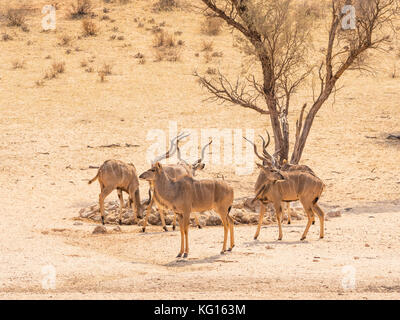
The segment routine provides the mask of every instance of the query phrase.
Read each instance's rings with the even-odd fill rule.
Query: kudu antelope
[[[153,195],[157,202],[169,209],[174,211],[178,216],[181,235],[181,247],[177,257],[187,257],[189,252],[188,235],[191,212],[201,212],[210,210],[214,210],[220,215],[224,228],[224,240],[221,254],[225,252],[228,234],[228,229],[230,233],[230,246],[228,251],[231,251],[234,246],[234,239],[233,220],[229,215],[232,205],[234,197],[233,189],[224,181],[210,180],[196,180],[190,176],[185,176],[177,180],[171,178],[167,175],[163,165],[158,162],[150,169],[141,174],[139,178],[152,182],[154,190]]]
[[[163,166],[166,173],[170,178],[175,179],[179,179],[185,176],[194,177],[197,170],[203,170],[205,166],[203,162],[205,154],[205,150],[212,142],[203,147],[202,152],[201,158],[196,161],[191,165],[182,159],[179,147],[178,142],[189,136],[189,134],[185,135],[186,134],[182,133],[171,140],[170,147],[169,151],[165,154],[156,158],[152,163],[154,164],[162,160],[167,159],[171,157],[178,151],[178,157],[179,161],[177,164],[165,165]],[[153,204],[155,201],[159,211],[161,220],[164,231],[168,231],[165,222],[165,211],[162,205],[154,198],[151,198],[149,206],[148,206],[143,226],[142,231],[145,232],[149,215]],[[176,228],[176,215],[174,212],[173,225],[173,230],[177,229]],[[197,215],[195,215],[195,222],[199,229],[201,227]],[[151,192],[149,192],[150,195],[154,188],[151,181],[149,181]]]
[[[264,149],[262,157],[258,152],[256,145],[252,142],[245,138],[248,141],[253,144],[255,153],[258,158],[263,161],[262,165],[257,164],[261,171],[259,176],[255,185],[255,191],[256,195],[254,200],[258,199],[261,202],[259,222],[254,239],[258,238],[265,210],[265,204],[269,202],[273,203],[275,209],[279,230],[279,236],[278,240],[282,240],[281,214],[282,216],[282,202],[290,202],[299,200],[302,204],[308,218],[308,222],[305,230],[302,236],[301,240],[305,240],[310,226],[314,220],[314,213],[319,217],[320,223],[320,238],[324,238],[324,213],[317,203],[324,189],[324,184],[307,166],[293,166],[287,165],[285,170],[277,169],[275,156],[269,155],[265,148],[270,143],[263,144]]]
[[[100,167],[95,177],[88,182],[90,184],[98,179],[100,185],[101,191],[99,195],[99,204],[102,224],[104,225],[104,199],[115,189],[117,189],[118,195],[120,202],[120,206],[119,225],[122,221],[122,211],[124,204],[122,191],[129,193],[129,206],[132,207],[132,202],[135,202],[134,221],[136,222],[139,214],[142,209],[140,200],[139,183],[135,166],[132,164],[127,164],[118,160],[106,160]]]
[[[267,143],[262,135],[258,136],[262,139],[263,147],[263,155],[261,156],[258,154],[256,146],[253,142],[244,137],[244,139],[253,145],[254,151],[256,155],[262,162],[264,166],[273,166],[278,168],[283,171],[306,171],[310,173],[315,176],[316,176],[312,169],[305,165],[297,165],[289,164],[285,159],[282,166],[280,166],[276,158],[280,151],[275,152],[273,156],[268,153],[267,148],[269,146],[271,139],[268,131],[266,131],[268,139]],[[292,203],[288,201],[282,203],[282,207],[286,206],[287,219],[287,223],[291,225],[291,208],[290,203]],[[256,182],[255,187],[255,191],[257,191],[261,184],[266,179],[264,172],[260,169],[260,173]],[[313,216],[313,220],[312,224],[316,223],[315,222],[315,217]]]

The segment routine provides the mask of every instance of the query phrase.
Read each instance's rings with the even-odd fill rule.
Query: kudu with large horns
[[[301,239],[305,239],[311,224],[314,223],[314,213],[319,217],[320,223],[320,238],[324,238],[324,213],[317,203],[322,193],[325,185],[308,166],[303,166],[284,164],[285,170],[280,169],[278,165],[275,157],[277,153],[272,157],[266,150],[269,144],[270,138],[266,144],[263,138],[263,157],[258,153],[256,145],[245,137],[254,147],[254,151],[257,157],[264,162],[262,165],[257,164],[261,171],[255,185],[255,200],[257,199],[261,201],[259,222],[254,239],[258,238],[265,210],[265,204],[269,202],[274,204],[279,230],[279,236],[278,240],[282,240],[281,214],[282,216],[282,202],[290,202],[299,200],[302,204],[308,218],[308,223]]]
[[[205,166],[204,162],[205,150],[212,142],[204,146],[202,150],[202,155],[200,159],[199,159],[191,165],[182,159],[179,147],[179,142],[191,134],[182,133],[177,136],[171,140],[170,148],[168,152],[165,154],[156,158],[152,163],[152,166],[157,162],[167,159],[173,156],[178,151],[178,156],[179,162],[176,164],[165,165],[163,166],[166,173],[170,178],[175,179],[179,179],[185,176],[194,177],[197,170],[203,170]],[[165,221],[165,208],[163,208],[162,204],[157,202],[157,200],[153,197],[151,197],[150,203],[147,209],[143,226],[141,231],[145,232],[149,215],[150,215],[151,208],[154,202],[156,203],[159,210],[161,220],[164,231],[168,231]],[[195,215],[195,222],[199,229],[201,227],[197,215]],[[174,212],[173,225],[173,230],[177,229],[176,228],[176,216]],[[153,190],[153,186],[151,181],[149,181],[151,193],[149,190],[150,195]]]
[[[229,214],[234,198],[234,194],[233,190],[226,182],[218,180],[196,180],[190,176],[185,176],[177,180],[169,177],[166,173],[163,165],[158,162],[150,169],[141,174],[139,178],[149,181],[154,185],[153,197],[165,207],[175,212],[178,216],[181,235],[181,247],[177,257],[187,257],[189,252],[188,235],[191,212],[201,212],[210,210],[214,210],[220,215],[224,228],[224,238],[223,247],[221,253],[225,253],[227,244],[228,230],[230,233],[230,246],[228,251],[231,251],[234,246],[234,223]]]
[[[118,160],[106,160],[100,167],[95,177],[88,182],[90,184],[98,179],[100,185],[101,191],[99,195],[99,204],[102,224],[104,225],[104,200],[113,190],[117,189],[118,195],[120,202],[120,206],[119,225],[122,221],[122,211],[124,204],[122,191],[129,193],[129,206],[132,207],[132,202],[135,202],[134,221],[135,223],[142,209],[140,200],[139,183],[135,166],[132,164],[127,164]]]

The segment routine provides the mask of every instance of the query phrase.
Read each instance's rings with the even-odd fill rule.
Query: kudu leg
[[[282,217],[282,207],[280,202],[275,204],[276,219],[277,219],[279,231],[279,235],[278,240],[282,240],[283,236],[282,229],[282,221],[281,223]]]
[[[122,214],[124,205],[123,198],[123,194],[121,189],[117,189],[118,197],[120,202],[120,206],[119,221],[118,221],[120,226],[122,223]]]
[[[107,196],[114,190],[110,188],[107,188],[107,187],[102,189],[100,194],[99,195],[99,203],[101,219],[103,225],[105,224],[104,219],[104,201]]]
[[[190,213],[185,215],[183,219],[183,226],[185,238],[185,249],[184,253],[183,258],[187,258],[189,253],[189,235],[188,237],[190,222]],[[182,228],[181,226],[180,228]]]
[[[286,210],[287,212],[287,220],[288,220],[287,224],[290,225],[291,223],[291,206],[290,202],[287,202]]]
[[[183,221],[183,217],[182,215],[178,215],[178,218],[180,227],[181,241],[181,246],[180,251],[177,256],[177,258],[183,257],[182,256],[184,252],[184,232]]]
[[[142,231],[143,232],[145,232],[147,224],[148,218],[150,214],[151,210],[154,200],[154,195],[151,199],[151,200],[146,209],[146,213],[143,224]]]
[[[173,227],[172,228],[174,232],[176,228],[176,214],[174,211],[173,220]]]
[[[313,214],[314,216],[312,209],[309,207],[304,207],[306,214],[307,212],[308,220],[307,225],[301,238],[301,241],[306,239],[307,234],[312,223],[313,219]]]
[[[259,221],[258,226],[256,232],[254,236],[254,240],[258,240],[257,239],[259,235],[265,212],[265,205],[262,203],[261,202],[260,208]]]
[[[160,211],[160,217],[161,221],[164,231],[166,231],[167,233],[168,230],[166,226],[165,219],[165,212],[162,208]]]
[[[234,241],[234,222],[232,218],[228,215],[227,217],[228,219],[230,231],[230,249],[229,247],[228,251],[232,251],[233,247],[235,246]]]
[[[317,203],[315,203],[312,208],[313,210],[317,215],[319,219],[320,223],[320,237],[321,239],[324,238],[324,213]]]
[[[224,230],[224,236],[223,247],[221,253],[222,254],[224,254],[226,251],[226,247],[228,232],[229,222],[227,220],[226,216],[220,215],[221,217],[222,222]]]
[[[196,226],[200,229],[202,229],[202,227],[199,222],[198,218],[198,214],[196,213],[194,214],[195,222]]]

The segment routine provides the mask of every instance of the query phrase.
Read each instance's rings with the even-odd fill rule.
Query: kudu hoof
[[[306,238],[307,237],[302,237],[300,240],[300,241],[304,241]]]
[[[315,225],[315,221],[314,222],[313,220],[312,225]]]
[[[222,255],[226,254],[225,253],[225,251],[223,250],[219,253]]]
[[[202,226],[200,225],[198,225],[198,229],[202,229]]]
[[[104,218],[101,219],[102,225],[105,225]]]
[[[184,253],[183,258],[187,258],[188,257],[188,253]]]
[[[163,228],[165,232],[168,232],[168,230],[166,226],[163,227]]]
[[[143,226],[142,231],[144,234],[145,232],[145,228]]]
[[[174,232],[176,228],[176,227],[177,226],[173,226],[172,228]]]
[[[179,254],[175,257],[178,258],[182,257],[182,253],[177,253]]]
[[[119,225],[122,225],[122,220],[119,220]]]
[[[290,221],[286,224],[290,225],[292,223]]]

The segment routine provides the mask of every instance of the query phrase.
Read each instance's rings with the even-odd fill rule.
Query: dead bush
[[[23,60],[15,60],[15,62],[14,60],[12,64],[13,68],[14,69],[23,69],[25,66],[25,61]]]
[[[204,34],[211,36],[215,36],[219,34],[220,34],[222,28],[223,22],[223,20],[219,18],[215,17],[209,17],[204,20],[203,21],[201,25],[201,32]]]
[[[153,6],[153,11],[171,11],[175,9],[180,7],[179,2],[176,0],[158,0]]]
[[[214,45],[213,41],[203,41],[202,43],[202,47],[201,51],[204,51],[209,52],[213,51],[213,47]]]
[[[100,73],[104,73],[104,75],[111,75],[112,73],[112,65],[106,63],[105,62],[101,68],[98,72]]]
[[[72,4],[70,8],[69,13],[70,18],[75,19],[79,19],[90,14],[92,14],[92,10],[93,6],[92,5],[91,0],[76,0],[76,2]]]
[[[174,37],[174,36],[163,30],[162,31],[155,34],[153,41],[153,46],[157,48],[164,47],[175,47],[176,45],[176,41]]]
[[[5,16],[8,22],[7,25],[10,26],[14,26],[21,27],[25,25],[25,22],[26,18],[24,10],[20,9],[8,9]]]
[[[93,21],[89,20],[83,20],[82,23],[83,34],[85,37],[92,36],[97,36],[98,32],[98,28],[96,24]]]
[[[57,43],[61,46],[67,46],[71,43],[72,39],[72,37],[71,36],[67,34],[62,34],[64,35],[61,35],[59,39],[59,43]]]
[[[1,38],[2,38],[3,41],[8,41],[13,40],[13,37],[6,33],[3,33]]]
[[[51,67],[47,70],[45,74],[44,79],[48,80],[56,78],[58,75],[65,72],[65,62],[54,62]]]

